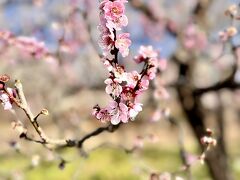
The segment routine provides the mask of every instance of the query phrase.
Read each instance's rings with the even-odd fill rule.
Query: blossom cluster
[[[100,7],[101,14],[100,17],[100,22],[99,29],[101,32],[100,38],[100,42],[99,43],[104,52],[104,55],[107,55],[113,48],[121,53],[124,58],[128,55],[129,51],[128,47],[131,45],[131,40],[129,39],[130,35],[129,33],[123,33],[116,35],[117,31],[119,31],[128,24],[128,19],[124,13],[125,13],[125,8],[124,3],[128,2],[126,1],[128,0],[117,0],[115,1],[105,0],[101,2]]]
[[[158,54],[153,48],[152,46],[141,46],[138,55],[134,58],[135,62],[144,64],[141,72],[133,71],[128,73],[123,66],[118,63],[118,52],[125,58],[129,53],[129,46],[131,45],[130,34],[128,33],[119,33],[123,27],[127,26],[128,22],[127,16],[125,14],[125,4],[128,0],[117,0],[113,1],[107,0],[103,0],[100,4],[100,22],[99,29],[101,33],[99,44],[103,51],[104,56],[102,60],[109,73],[109,77],[105,80],[106,88],[106,93],[112,97],[112,101],[104,108],[100,108],[97,104],[94,108],[93,115],[102,122],[110,122],[114,125],[121,123],[126,123],[130,120],[134,120],[137,115],[142,109],[142,105],[139,101],[140,96],[149,86],[149,81],[155,78],[158,68],[159,63],[157,58]]]
[[[36,58],[41,58],[44,56],[48,55],[49,53],[46,47],[44,42],[40,41],[39,42],[36,38],[23,36],[16,36],[10,32],[8,31],[0,31],[0,40],[1,40],[8,44],[6,45],[11,45],[19,49],[23,52],[33,56]]]
[[[233,21],[236,20],[240,20],[239,12],[238,7],[236,4],[234,4],[230,5],[227,9],[226,8],[225,15],[231,18],[232,24],[232,25],[228,27],[218,33],[220,39],[223,43],[229,40],[237,34],[238,32],[237,28],[234,26],[233,25],[234,25]]]
[[[207,131],[206,129],[207,135],[202,137],[201,140],[202,145],[209,146],[209,145],[214,146],[216,146],[217,142],[218,141],[214,138],[213,137],[213,133],[211,129],[207,129]]]
[[[6,89],[5,84],[10,78],[6,75],[1,75],[0,78],[0,101],[3,106],[4,110],[8,110],[12,109],[12,103],[13,103],[10,97],[14,97],[15,95],[15,93],[13,89],[11,88],[7,88]]]

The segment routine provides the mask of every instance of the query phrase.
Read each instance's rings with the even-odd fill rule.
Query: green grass
[[[13,172],[20,171],[18,172],[24,171],[25,179],[30,180],[54,179],[61,180],[75,179],[88,180],[88,179],[95,180],[137,180],[148,179],[149,173],[154,171],[161,172],[176,172],[181,166],[181,161],[177,150],[172,150],[156,147],[158,146],[149,146],[140,151],[133,154],[128,154],[119,149],[109,148],[101,148],[91,153],[88,158],[80,157],[76,151],[71,149],[61,153],[62,155],[68,162],[64,170],[59,170],[57,161],[52,162],[42,161],[39,166],[33,168],[29,168],[31,161],[31,159],[19,154],[12,155],[7,157],[0,157],[0,176],[8,176]],[[207,179],[207,171],[205,166],[197,165],[193,169],[193,176],[197,179]],[[182,172],[180,175],[185,176]]]

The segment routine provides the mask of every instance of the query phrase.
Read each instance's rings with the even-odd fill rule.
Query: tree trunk
[[[180,85],[177,89],[181,105],[186,116],[187,120],[191,127],[201,147],[202,147],[200,140],[205,134],[206,128],[204,124],[204,115],[202,111],[201,110],[201,106],[199,101],[199,97],[193,95],[193,91],[187,86],[189,85],[183,84],[185,85]],[[206,162],[208,166],[210,174],[214,180],[230,180],[232,179],[228,168],[227,157],[223,135],[223,131],[219,131],[220,133],[218,140],[217,146],[210,150],[207,154]],[[224,123],[221,121],[217,122],[220,123]],[[220,124],[219,127],[222,127],[222,124]]]

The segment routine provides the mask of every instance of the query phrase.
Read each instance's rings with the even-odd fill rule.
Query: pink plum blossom
[[[105,12],[105,18],[108,20],[115,20],[119,18],[124,14],[125,10],[124,1],[117,0],[113,2],[111,1],[105,2],[103,9]]]
[[[116,66],[113,70],[114,76],[120,81],[127,81],[127,73],[125,71],[123,66],[117,65]]]
[[[131,119],[134,119],[141,110],[142,112],[142,104],[140,103],[135,103],[129,111],[129,115]]]
[[[130,35],[129,33],[122,33],[124,34],[119,34],[116,41],[115,40],[115,44],[116,48],[118,48],[120,53],[121,53],[123,57],[124,57],[128,56],[129,52],[129,47],[131,44],[131,40],[129,39]]]
[[[150,59],[156,59],[158,55],[157,51],[153,50],[153,47],[151,46],[140,46],[139,53],[139,55],[134,57],[134,60],[136,63],[140,63],[148,61]]]
[[[109,78],[104,81],[105,83],[106,85],[107,83],[106,89],[105,89],[107,94],[111,94],[115,97],[117,97],[121,94],[122,90],[122,86],[118,83],[120,83],[122,82],[117,79],[111,79]]]
[[[113,21],[107,21],[106,26],[112,33],[114,29],[118,31],[122,29],[120,28],[127,26],[128,22],[128,18],[124,15],[119,18]]]
[[[109,32],[109,30],[106,26],[107,21],[104,17],[104,16],[101,15],[100,18],[100,23],[98,27],[97,27],[99,31],[103,34],[108,34]]]
[[[145,76],[147,75],[143,76],[139,84],[139,88],[143,90],[144,90],[148,89],[149,85],[149,80],[147,76]]]
[[[140,46],[139,54],[144,58],[146,59],[147,58],[155,58],[159,55],[158,54],[155,50],[154,51],[152,46]]]
[[[120,123],[120,122],[127,123],[129,118],[128,115],[128,107],[123,103],[117,103],[116,101],[112,101],[109,105],[108,107],[100,109],[97,105],[94,109],[93,115],[99,120],[104,123],[106,122],[110,122],[114,125],[116,125]]]
[[[106,54],[110,51],[114,44],[114,42],[110,35],[109,34],[106,34],[102,35],[100,40],[99,41],[99,46],[103,49],[104,53],[105,54]]]
[[[10,99],[8,94],[2,90],[1,92],[0,90],[0,101],[2,104],[4,108],[4,110],[8,110],[12,109],[12,104],[11,99]],[[12,89],[11,88],[7,88],[7,90],[9,93],[10,94],[13,96],[14,94]]]
[[[103,63],[105,67],[106,67],[109,72],[113,71],[113,67],[109,61],[104,59],[103,57],[102,61],[103,59]]]
[[[104,0],[100,3],[99,8],[101,10],[103,10],[104,7],[107,2],[109,2],[109,0]]]
[[[149,79],[152,80],[156,77],[157,68],[153,67],[149,69],[148,72]]]
[[[121,103],[118,104],[117,102],[113,101],[110,105],[111,123],[114,125],[116,125],[120,123],[120,122],[127,123],[128,121],[128,108],[125,104]]]
[[[0,100],[4,108],[4,110],[8,110],[12,109],[12,105],[9,98],[7,94],[5,93],[0,92]]]
[[[14,37],[12,33],[8,31],[0,31],[0,39],[7,41],[11,40],[12,37]]]
[[[111,116],[109,112],[108,108],[104,108],[100,110],[98,111],[100,112],[95,112],[96,118],[102,122],[105,123],[111,121]]]
[[[166,59],[160,59],[158,62],[158,66],[159,70],[164,71],[166,70],[168,64]]]
[[[127,73],[127,86],[133,88],[134,88],[139,80],[140,80],[141,76],[137,71],[132,71],[131,73]]]
[[[36,58],[40,58],[48,53],[48,51],[46,47],[45,48],[45,43],[37,40],[37,39],[30,37],[21,36],[14,39],[16,40],[13,43],[16,47],[22,50],[23,50],[23,52],[29,53],[31,55],[35,56]]]
[[[21,36],[17,37],[15,36],[11,33],[7,31],[0,31],[0,39],[5,41],[10,45],[12,45],[16,47],[21,50],[22,50],[23,53],[26,53],[33,56],[37,58],[41,58],[49,54],[48,50],[46,47],[44,42],[40,41],[39,41],[35,38],[31,37]]]
[[[158,59],[154,58],[150,58],[149,60],[149,64],[150,68],[148,69],[147,74],[148,75],[150,80],[153,80],[156,76],[158,65]]]
[[[129,87],[125,87],[124,86],[123,91],[121,95],[121,99],[126,102],[128,102],[128,107],[130,102],[132,105],[132,101],[133,103],[137,95],[135,91],[134,92],[134,88]]]

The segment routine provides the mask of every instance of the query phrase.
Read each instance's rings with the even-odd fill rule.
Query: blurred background
[[[151,45],[160,52],[160,62],[166,63],[167,67],[160,71],[156,80],[152,82],[151,87],[143,96],[141,100],[144,105],[143,111],[137,116],[136,121],[124,125],[114,133],[104,133],[87,141],[84,145],[84,152],[71,148],[58,151],[50,151],[41,145],[19,139],[19,134],[10,126],[15,119],[21,120],[34,137],[37,136],[22,111],[16,108],[16,115],[0,108],[0,147],[0,179],[119,179],[149,179],[152,173],[162,174],[166,171],[187,179],[215,179],[219,180],[240,179],[240,138],[239,134],[240,96],[239,86],[240,74],[238,67],[240,56],[240,37],[238,33],[234,36],[225,40],[218,33],[225,35],[229,27],[234,27],[238,30],[239,21],[233,18],[238,16],[238,12],[233,16],[226,13],[227,9],[235,3],[237,12],[239,1],[225,0],[130,0],[127,4],[126,13],[129,19],[129,25],[123,30],[131,34],[132,45],[130,49],[130,55],[124,59],[120,59],[120,63],[126,66],[127,71],[142,69],[142,65],[136,65],[133,59],[137,52],[140,45]],[[91,116],[92,109],[97,103],[101,106],[107,105],[110,99],[106,93],[104,81],[107,76],[107,71],[100,60],[101,50],[98,46],[98,12],[99,0],[0,0],[0,29],[5,35],[1,34],[0,49],[0,74],[7,74],[12,78],[7,86],[12,87],[16,78],[22,81],[27,99],[35,115],[43,108],[47,108],[50,113],[48,117],[41,117],[39,122],[48,135],[53,138],[60,138],[79,139],[86,134],[103,125]],[[200,138],[204,135],[206,127],[212,129],[218,142],[217,146],[211,150],[205,164],[194,163],[188,172],[181,168],[201,154],[203,148],[200,143]],[[11,42],[6,34],[18,41],[18,44]],[[24,45],[23,41],[30,42]]]

